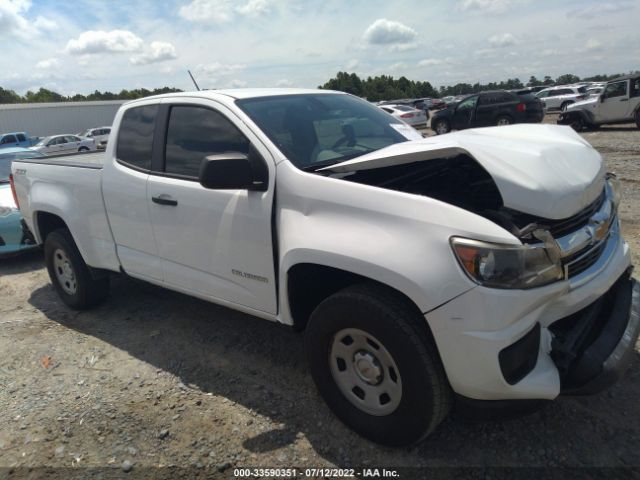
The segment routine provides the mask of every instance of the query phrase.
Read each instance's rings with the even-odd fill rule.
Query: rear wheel
[[[448,413],[451,405],[451,392],[434,343],[429,334],[424,319],[411,303],[395,292],[376,284],[360,284],[345,289],[325,299],[312,314],[304,337],[310,369],[320,393],[333,411],[344,423],[363,436],[381,444],[397,446],[414,443],[432,432]]]
[[[440,120],[436,120],[434,125],[432,125],[432,129],[436,132],[435,133],[439,135],[448,133],[451,131],[451,127],[448,121],[444,119],[438,119]]]
[[[52,284],[65,304],[74,309],[81,310],[89,308],[97,304],[107,296],[109,291],[109,277],[94,279],[88,267],[84,261],[68,229],[59,229],[49,234],[46,239],[44,247],[45,253],[45,261]]]
[[[499,116],[496,120],[496,125],[498,126],[502,126],[511,125],[513,122],[510,116]]]

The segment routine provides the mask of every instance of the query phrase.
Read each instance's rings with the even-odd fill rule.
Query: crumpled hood
[[[13,198],[12,192],[9,184],[0,184],[0,207],[7,207],[15,209],[17,207]]]
[[[591,108],[595,108],[599,100],[598,96],[594,97],[591,97],[587,99],[575,102],[567,106],[567,111],[579,109],[583,109],[586,107]]]
[[[604,186],[605,169],[600,154],[568,126],[520,124],[509,126],[473,129],[392,145],[383,149],[325,168],[334,172],[349,172],[449,157],[464,154],[471,156],[492,176],[503,199],[505,207],[533,215],[551,219],[563,219],[573,215],[595,200]]]

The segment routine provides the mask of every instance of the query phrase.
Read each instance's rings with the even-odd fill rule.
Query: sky
[[[194,89],[186,70],[190,68],[201,88],[260,87],[317,87],[340,71],[354,72],[363,77],[383,74],[430,82],[435,86],[504,80],[517,77],[526,82],[531,75],[556,77],[567,72],[583,76],[601,73],[621,73],[640,69],[640,0],[566,0],[562,2],[539,0],[97,0],[0,0],[0,45],[5,55],[0,72],[0,86],[22,94],[29,89],[48,88],[65,95],[138,88],[174,87],[186,90]]]

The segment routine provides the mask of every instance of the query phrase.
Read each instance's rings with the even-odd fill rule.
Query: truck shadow
[[[93,336],[157,368],[177,376],[184,384],[203,392],[224,397],[273,421],[279,426],[244,440],[243,447],[251,453],[269,452],[292,444],[303,434],[317,453],[331,463],[344,467],[368,465],[451,466],[640,465],[640,453],[637,448],[640,412],[640,353],[635,356],[632,368],[620,382],[608,392],[595,397],[560,400],[529,416],[506,421],[475,422],[452,418],[447,420],[425,441],[411,448],[391,449],[378,446],[359,437],[336,420],[318,395],[306,367],[302,336],[285,327],[125,277],[118,277],[112,283],[112,295],[106,303],[89,312],[73,314],[60,303],[50,285],[32,292],[29,303],[54,322],[85,335]]]
[[[43,249],[37,248],[18,254],[5,257],[0,257],[0,277],[25,273],[37,270],[44,267]]]

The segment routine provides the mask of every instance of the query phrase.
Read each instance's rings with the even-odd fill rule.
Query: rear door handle
[[[161,205],[170,206],[176,206],[178,205],[178,201],[165,194],[161,194],[160,196],[156,196],[152,197],[152,201],[157,204]]]

